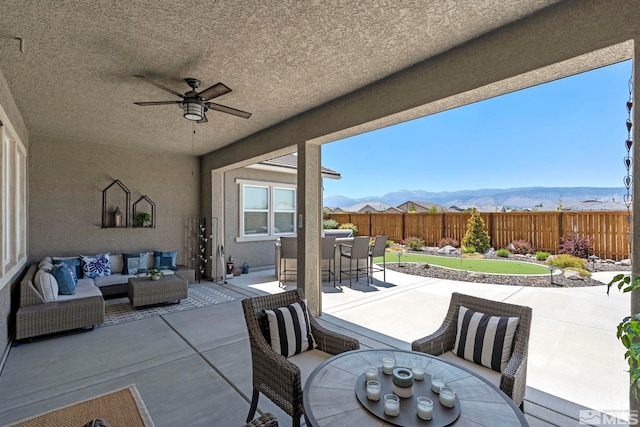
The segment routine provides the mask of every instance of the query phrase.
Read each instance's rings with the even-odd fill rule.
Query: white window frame
[[[4,110],[0,104],[0,160],[0,290],[4,288],[21,270],[27,261],[27,151],[10,122]]]
[[[262,241],[267,240],[275,240],[282,236],[295,236],[297,228],[297,205],[296,196],[297,186],[293,184],[270,182],[240,179],[235,180],[239,188],[239,226],[238,235],[236,242]],[[245,210],[244,207],[244,191],[245,187],[259,187],[268,188],[268,233],[261,235],[244,235],[244,217]],[[294,210],[276,210],[274,205],[276,189],[294,190]],[[276,233],[274,224],[275,222],[275,213],[282,213],[280,212],[293,213],[293,232],[281,233]],[[248,210],[252,212],[257,210]]]

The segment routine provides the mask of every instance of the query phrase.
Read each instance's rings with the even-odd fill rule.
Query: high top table
[[[383,375],[381,367],[383,358],[393,358],[397,367],[411,367],[413,363],[421,364],[424,368],[426,376],[436,374],[444,377],[447,384],[454,389],[459,400],[460,408],[460,417],[450,425],[455,426],[529,426],[523,414],[510,398],[498,388],[485,379],[465,368],[432,355],[418,352],[390,349],[356,350],[336,355],[324,362],[313,371],[305,384],[303,398],[305,417],[308,426],[318,427],[329,426],[376,427],[393,425],[374,415],[360,403],[355,393],[356,385],[366,368],[371,366],[379,368],[379,376]],[[423,421],[416,417],[416,426],[434,425],[429,421]],[[440,405],[439,400],[434,400],[434,405]]]

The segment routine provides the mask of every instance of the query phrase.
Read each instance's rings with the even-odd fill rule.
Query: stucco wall
[[[184,236],[184,223],[187,216],[197,215],[199,211],[199,165],[195,157],[94,144],[83,141],[69,141],[40,136],[31,136],[29,163],[29,189],[30,193],[29,216],[29,256],[31,261],[38,260],[47,255],[69,256],[79,254],[90,254],[108,251],[115,253],[155,250],[178,250],[178,263],[185,263]],[[102,192],[114,179],[118,179],[131,191],[131,204],[144,194],[157,205],[156,228],[101,229],[102,209]]]
[[[273,266],[275,262],[275,238],[265,241],[235,242],[240,233],[240,210],[239,191],[240,185],[236,183],[236,178],[259,181],[270,183],[281,183],[296,184],[297,176],[293,174],[282,173],[246,168],[232,170],[225,173],[225,244],[225,253],[227,261],[229,255],[233,255],[236,266],[240,266],[245,262],[251,267],[258,267]]]

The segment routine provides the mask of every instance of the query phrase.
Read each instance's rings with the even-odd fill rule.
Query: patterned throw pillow
[[[51,274],[55,279],[58,285],[59,290],[59,294],[64,295],[74,295],[76,288],[76,283],[72,275],[71,269],[65,264],[56,264],[51,271]]]
[[[149,255],[148,251],[143,253],[135,253],[129,254],[123,253],[123,266],[122,275],[136,275],[142,273],[146,273],[148,269],[148,259]]]
[[[453,351],[457,356],[489,368],[498,372],[502,372],[506,366],[511,356],[513,340],[519,319],[518,317],[506,317],[492,316],[460,306],[458,313],[457,331],[455,345]]]
[[[177,251],[170,252],[166,252],[154,251],[154,268],[162,270],[170,269],[175,270],[177,269],[176,265]]]
[[[82,263],[83,278],[91,278],[107,276],[111,275],[110,258],[110,253],[106,253],[104,254],[99,254],[92,256],[80,256]]]
[[[270,339],[270,344],[273,350],[282,355],[288,357],[315,348],[315,342],[311,330],[307,308],[307,300],[300,301],[285,307],[281,307],[274,310],[264,310],[268,320]]]

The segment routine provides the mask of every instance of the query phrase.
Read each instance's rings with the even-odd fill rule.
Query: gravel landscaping
[[[520,276],[514,275],[500,275],[456,270],[435,266],[424,263],[404,263],[401,258],[401,264],[386,262],[387,269],[413,275],[426,277],[482,283],[518,286],[545,287],[577,287],[602,286],[602,282],[587,277],[575,276],[571,278],[566,277],[559,270],[553,274],[553,281],[550,274],[541,276],[533,275]],[[592,263],[588,262],[588,270],[593,271],[630,271],[630,264],[626,261],[616,263],[611,260],[598,260],[595,265],[593,270]],[[544,265],[544,262],[537,261],[534,256],[512,255],[508,258],[500,258],[496,256],[494,251],[490,250],[484,254],[484,259],[498,259],[536,263]],[[459,252],[446,255],[437,253],[438,248],[424,248],[423,251],[407,251],[411,253],[439,256],[461,257]]]

